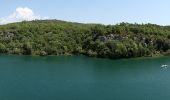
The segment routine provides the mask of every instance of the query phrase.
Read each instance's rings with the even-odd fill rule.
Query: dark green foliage
[[[138,57],[151,55],[161,53],[159,54],[164,54],[170,51],[170,26],[160,26],[152,24],[145,24],[143,25],[137,24],[121,23],[116,25],[112,25],[88,24],[74,23],[62,21],[54,20],[43,20],[41,21],[35,21],[16,23],[4,25],[0,25],[0,53],[16,54],[33,55],[43,55],[41,56],[50,55],[63,55],[78,54],[82,54],[90,56],[102,57],[107,58],[121,58]]]
[[[4,46],[1,42],[0,44],[0,52],[3,53],[4,53],[6,48],[5,45]]]

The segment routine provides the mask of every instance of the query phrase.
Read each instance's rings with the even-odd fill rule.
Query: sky
[[[3,24],[15,22],[19,22],[25,20],[46,19],[55,19],[68,21],[86,23],[91,23],[112,24],[116,24],[121,22],[138,23],[149,23],[163,25],[170,25],[170,0],[0,0],[0,24]]]

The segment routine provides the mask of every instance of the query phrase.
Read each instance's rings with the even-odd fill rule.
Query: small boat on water
[[[169,66],[167,65],[161,65],[161,68],[167,68]]]

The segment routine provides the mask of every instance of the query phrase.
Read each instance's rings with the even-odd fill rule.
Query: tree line
[[[35,55],[43,55],[41,56],[50,55],[74,55],[81,54],[89,56],[101,57],[106,58],[111,58],[115,59],[120,58],[126,58],[135,57],[150,56],[160,54],[170,54],[170,26],[163,26],[152,24],[138,24],[122,23],[114,25],[90,24],[86,24],[69,22],[57,20],[34,20],[36,21],[22,22],[9,24],[0,26],[0,54],[12,54]]]

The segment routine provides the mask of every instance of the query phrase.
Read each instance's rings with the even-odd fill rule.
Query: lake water
[[[129,59],[115,60],[103,59],[86,57],[82,56],[73,56],[68,57],[64,56],[58,57],[55,56],[47,57],[17,56],[12,56],[0,55],[0,100],[170,100],[170,68],[160,68],[161,64],[166,64],[170,66],[170,57],[146,58]]]

